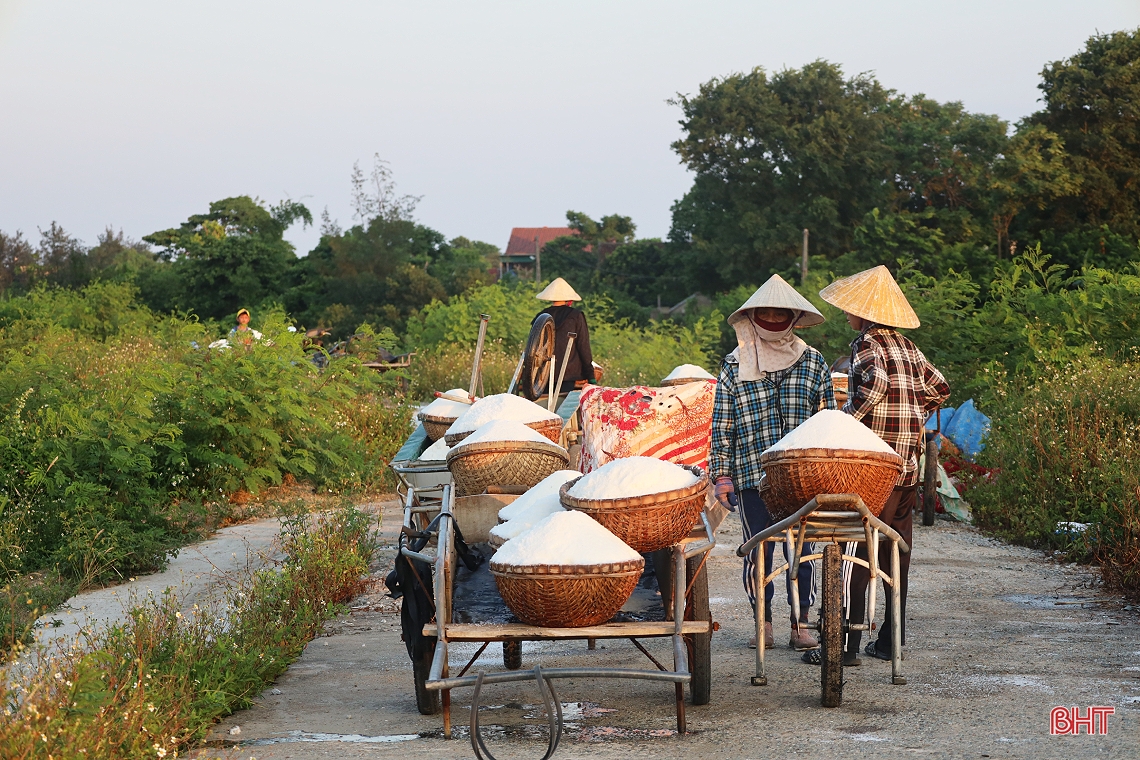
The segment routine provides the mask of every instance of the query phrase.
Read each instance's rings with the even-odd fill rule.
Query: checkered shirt
[[[763,452],[821,408],[836,409],[836,404],[829,369],[819,351],[809,346],[798,361],[787,369],[765,375],[760,381],[745,381],[738,379],[738,367],[734,356],[726,357],[719,378],[714,401],[709,462],[710,476],[713,480],[726,476],[733,478],[735,489],[757,488],[761,475],[760,457]]]
[[[912,486],[917,480],[917,459],[925,419],[949,396],[950,390],[945,378],[925,357],[915,344],[892,328],[873,325],[861,333],[852,344],[849,399],[842,410],[860,420],[889,444],[904,459],[904,468],[895,487]]]

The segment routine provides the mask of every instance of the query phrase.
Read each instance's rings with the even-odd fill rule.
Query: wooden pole
[[[808,269],[809,230],[805,227],[803,230],[801,267],[801,284],[806,284],[806,280]]]

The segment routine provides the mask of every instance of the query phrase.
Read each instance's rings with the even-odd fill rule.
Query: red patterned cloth
[[[583,440],[578,470],[588,473],[615,459],[636,456],[652,457],[680,464],[697,465],[706,470],[710,443],[713,400],[716,386],[716,381],[699,381],[678,386],[657,388],[642,386],[623,388],[587,387],[582,393],[579,405],[582,423]]]

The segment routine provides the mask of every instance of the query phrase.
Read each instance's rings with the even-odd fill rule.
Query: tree
[[[89,266],[96,277],[106,280],[134,280],[143,269],[156,266],[156,256],[145,242],[130,240],[121,229],[117,232],[109,225],[98,237],[98,244],[87,252]]]
[[[1056,135],[1068,154],[1067,163],[1080,179],[1081,193],[1060,196],[1040,211],[1036,229],[1050,227],[1060,234],[1080,226],[1097,227],[1105,225],[1134,239],[1140,236],[1140,30],[1096,35],[1090,38],[1082,51],[1068,59],[1052,62],[1043,69],[1039,89],[1043,92],[1044,108],[1027,120],[1027,126],[1039,126]]]
[[[145,241],[160,247],[160,256],[174,263],[171,272],[183,286],[164,308],[192,311],[206,318],[221,318],[230,316],[243,306],[259,305],[269,300],[279,299],[285,290],[290,269],[296,259],[293,247],[283,236],[288,227],[300,219],[305,225],[312,224],[312,215],[304,205],[290,200],[268,208],[246,195],[213,202],[207,214],[194,215],[178,227],[143,236]]]
[[[0,293],[9,293],[12,289],[25,292],[30,289],[34,281],[38,267],[36,252],[28,241],[24,239],[20,232],[10,235],[0,231]]]

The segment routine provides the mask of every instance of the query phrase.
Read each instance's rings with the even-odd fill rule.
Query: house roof
[[[537,237],[539,249],[558,237],[578,234],[576,230],[566,227],[539,227],[535,228],[512,228],[509,241],[503,256],[527,255],[533,256],[537,253],[535,242]]]

